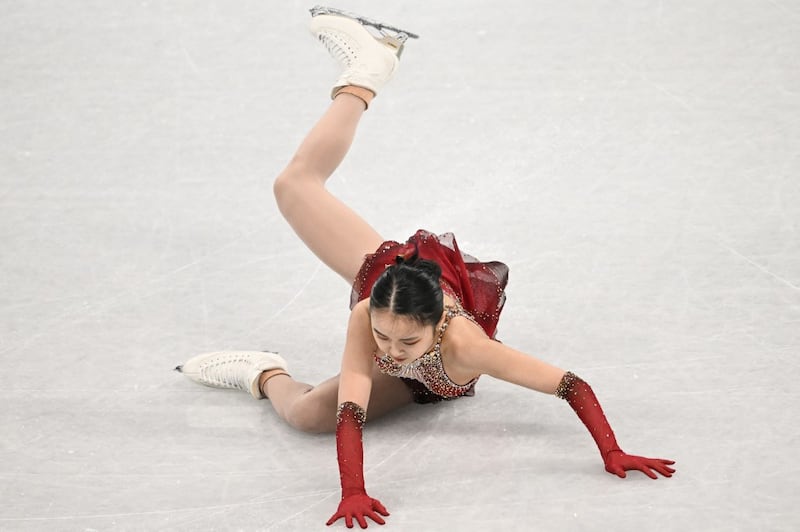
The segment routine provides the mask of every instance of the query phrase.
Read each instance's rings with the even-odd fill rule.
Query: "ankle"
[[[332,100],[343,94],[347,94],[350,97],[354,97],[360,100],[365,106],[365,110],[367,110],[371,102],[375,96],[374,92],[365,88],[353,85],[347,85],[336,88],[333,93]]]
[[[262,372],[259,378],[259,390],[264,398],[269,398],[268,389],[268,382],[275,377],[283,376],[291,378],[289,374],[285,371],[281,369],[275,369]]]

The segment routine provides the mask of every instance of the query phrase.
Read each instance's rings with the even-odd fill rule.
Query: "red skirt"
[[[456,298],[462,306],[475,320],[490,338],[494,338],[501,311],[505,302],[505,289],[508,279],[508,267],[500,261],[481,262],[475,258],[460,251],[453,233],[446,233],[438,236],[425,230],[419,230],[403,244],[393,241],[386,241],[372,254],[367,255],[354,281],[351,299],[351,308],[358,302],[369,297],[373,284],[388,266],[395,264],[396,256],[410,257],[414,252],[415,246],[419,253],[418,257],[436,262],[442,269],[441,283],[443,291]]]

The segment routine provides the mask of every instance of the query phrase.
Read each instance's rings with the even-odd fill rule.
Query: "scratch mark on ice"
[[[736,256],[744,260],[751,265],[796,291],[800,292],[800,287],[794,284],[788,280],[778,275],[744,255],[735,249],[722,242],[718,239],[716,239],[719,245]]]
[[[189,65],[194,72],[195,73],[199,73],[199,69],[197,65],[189,53],[185,45],[181,41],[180,46],[181,50]]]
[[[317,275],[321,267],[318,263],[314,270],[308,278],[304,284],[290,300],[282,307],[275,313],[271,316],[270,320],[273,320],[279,316],[290,306],[296,301],[299,297],[308,287]]]

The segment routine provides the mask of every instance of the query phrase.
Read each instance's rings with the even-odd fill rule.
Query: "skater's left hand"
[[[632,470],[638,470],[644,473],[652,479],[657,479],[657,475],[652,471],[654,470],[662,475],[670,478],[675,471],[675,469],[668,467],[676,462],[671,460],[648,458],[639,456],[629,455],[620,450],[613,450],[607,456],[605,462],[605,470],[622,478],[626,477],[625,471]]]

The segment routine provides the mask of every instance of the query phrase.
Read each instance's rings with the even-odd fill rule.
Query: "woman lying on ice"
[[[313,127],[273,186],[280,210],[301,239],[324,262],[352,286],[351,310],[339,375],[313,386],[292,379],[282,358],[274,353],[239,351],[198,355],[177,368],[192,380],[210,386],[248,390],[255,398],[267,398],[279,417],[298,429],[310,432],[335,432],[342,491],[340,504],[328,525],[343,517],[350,528],[354,519],[365,529],[367,516],[381,525],[389,514],[381,503],[367,495],[363,475],[362,427],[368,416],[371,420],[413,402],[428,403],[471,395],[482,374],[566,400],[589,431],[597,445],[607,471],[624,478],[627,470],[639,470],[653,478],[674,474],[673,461],[629,455],[620,448],[591,387],[578,377],[493,339],[503,305],[508,268],[500,262],[481,262],[459,250],[453,234],[436,235],[421,229],[405,242],[386,241],[366,222],[326,190],[325,183],[349,151],[359,121],[373,99],[397,69],[399,55],[409,34],[385,25],[326,8],[312,9],[311,30],[341,65],[343,71],[333,88],[331,105]]]

